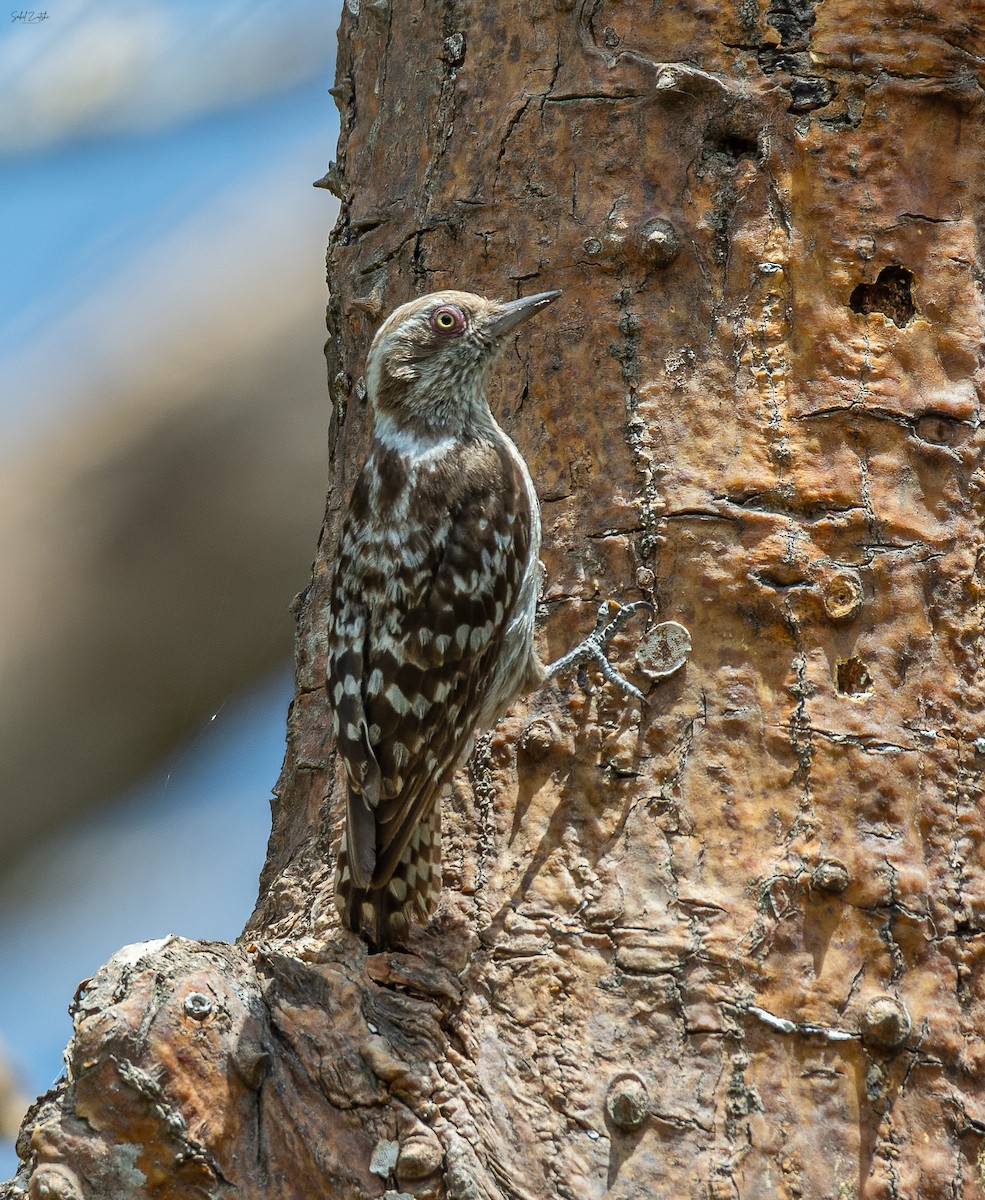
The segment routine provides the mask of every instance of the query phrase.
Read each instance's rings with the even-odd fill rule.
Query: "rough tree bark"
[[[258,905],[243,942],[230,948],[170,940],[117,955],[77,997],[69,1078],[32,1111],[21,1140],[26,1166],[6,1195],[102,1196],[413,1197],[973,1198],[985,1179],[985,873],[982,861],[982,485],[978,390],[982,379],[982,4],[937,0],[616,3],[612,0],[398,6],[347,0],[335,93],[344,120],[338,165],[326,179],[344,201],[330,249],[333,486],[311,586],[299,608],[298,687]],[[553,657],[589,628],[600,597],[647,598],[691,628],[695,650],[686,671],[653,687],[643,710],[595,681],[564,680],[515,707],[460,774],[446,809],[445,897],[438,917],[407,952],[373,956],[338,928],[330,893],[340,794],[323,685],[323,635],[337,524],[368,437],[360,359],[380,314],[416,293],[449,284],[501,295],[561,286],[565,298],[522,334],[500,373],[494,406],[526,455],[543,499],[547,573],[541,648]],[[623,641],[621,667],[643,684],[646,668]]]

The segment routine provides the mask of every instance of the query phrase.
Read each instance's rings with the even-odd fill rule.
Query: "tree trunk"
[[[311,587],[299,611],[297,691],[258,906],[242,943],[230,948],[170,940],[117,955],[77,999],[69,1076],[29,1117],[22,1142],[35,1196],[541,1198],[970,1198],[985,1180],[983,828],[982,517],[982,73],[985,8],[970,1],[662,4],[535,0],[530,6],[348,3],[341,30],[336,94],[343,119],[339,163],[325,179],[344,201],[330,249],[333,484]],[[695,650],[685,671],[652,686],[643,709],[598,680],[563,679],[519,704],[478,747],[445,807],[445,893],[438,916],[405,952],[374,955],[339,927],[330,893],[342,795],[324,688],[324,625],[339,519],[368,440],[361,358],[381,315],[415,294],[449,285],[501,296],[561,286],[565,297],[522,333],[500,370],[492,406],[527,458],[543,502],[547,574],[540,650],[553,658],[590,630],[600,599],[646,599],[690,628]],[[644,686],[647,664],[623,638],[619,667]]]

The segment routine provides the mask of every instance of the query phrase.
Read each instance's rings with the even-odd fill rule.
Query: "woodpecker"
[[[581,646],[550,667],[543,665],[532,646],[540,578],[541,521],[536,491],[523,458],[489,411],[486,386],[511,331],[557,299],[556,289],[504,303],[457,290],[428,294],[396,309],[377,332],[366,359],[365,382],[374,422],[372,443],[343,524],[328,621],[327,683],[336,740],[347,778],[346,823],[337,859],[336,900],[345,924],[381,949],[406,937],[410,923],[428,920],[440,896],[440,794],[479,729],[490,728],[518,695],[542,684],[548,675],[595,657],[605,663],[607,677],[641,695],[605,661],[599,647],[640,604],[625,606]]]

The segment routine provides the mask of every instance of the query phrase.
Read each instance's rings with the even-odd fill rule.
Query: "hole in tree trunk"
[[[850,307],[855,313],[866,314],[878,312],[892,319],[897,326],[904,327],[909,323],[916,311],[912,296],[913,273],[899,265],[883,268],[874,284],[858,284],[850,296]]]
[[[720,153],[736,160],[743,157],[749,157],[754,158],[758,156],[758,143],[756,137],[738,134],[724,134],[715,141],[712,148]]]
[[[836,668],[836,686],[839,693],[853,695],[863,694],[870,691],[872,686],[871,678],[862,660],[856,657],[838,661]]]

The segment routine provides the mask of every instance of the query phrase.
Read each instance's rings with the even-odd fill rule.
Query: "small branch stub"
[[[884,1051],[893,1051],[899,1049],[904,1043],[911,1029],[911,1019],[904,1005],[893,997],[880,997],[870,1001],[862,1015],[860,1032],[863,1043],[869,1047]]]
[[[541,718],[536,718],[529,723],[523,733],[521,740],[521,747],[525,754],[533,761],[542,761],[550,752],[556,742],[556,734],[549,722]]]
[[[82,1194],[81,1185],[75,1172],[60,1164],[45,1164],[32,1174],[30,1186],[31,1200],[81,1200]]]
[[[679,256],[681,248],[680,238],[670,222],[662,218],[655,218],[641,224],[635,232],[636,248],[641,257],[654,267],[667,267]]]
[[[422,1125],[401,1144],[396,1170],[399,1183],[424,1179],[436,1173],[442,1165],[443,1151],[440,1141],[428,1127]]]
[[[812,887],[820,891],[833,894],[839,894],[847,888],[850,882],[850,876],[846,867],[836,859],[824,859],[817,864],[811,873],[810,880]]]
[[[607,1114],[613,1125],[624,1131],[635,1131],[641,1127],[649,1113],[650,1107],[650,1099],[644,1083],[637,1075],[620,1075],[611,1083],[605,1102]]]
[[[202,1022],[211,1012],[213,1005],[211,998],[200,992],[191,992],[186,995],[183,1005],[184,1011],[189,1017]]]
[[[344,199],[345,185],[341,169],[337,162],[331,161],[325,175],[313,182],[312,186],[326,190],[339,199]]]
[[[861,609],[863,597],[862,583],[858,573],[852,570],[841,570],[834,573],[822,583],[822,600],[826,616],[833,622],[843,622],[853,619]]]

